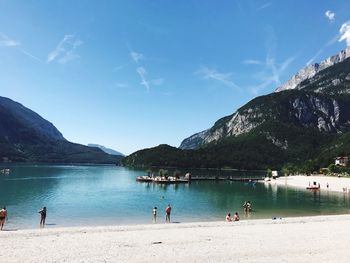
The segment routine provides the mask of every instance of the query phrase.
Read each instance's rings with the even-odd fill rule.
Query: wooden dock
[[[174,180],[162,179],[154,178],[145,176],[141,176],[136,178],[136,181],[141,182],[149,183],[166,184],[167,184],[188,183],[192,181],[224,181],[245,182],[252,182],[263,181],[264,177],[257,176],[253,177],[254,176],[246,177],[226,176],[192,176],[190,179],[182,178]]]

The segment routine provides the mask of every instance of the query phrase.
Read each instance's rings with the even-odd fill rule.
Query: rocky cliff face
[[[314,128],[322,132],[335,133],[341,133],[350,130],[350,105],[348,100],[330,98],[321,94],[310,93],[302,94],[290,94],[290,96],[281,96],[274,94],[258,98],[237,111],[232,115],[228,117],[226,122],[219,125],[215,125],[210,129],[198,134],[193,135],[182,142],[180,148],[183,149],[194,149],[200,146],[232,136],[236,136],[248,133],[266,122],[275,122],[292,124],[299,127]],[[276,146],[287,147],[288,143],[283,138],[277,139],[267,132],[266,133],[267,138],[272,141]],[[275,102],[268,105],[267,101],[271,100]]]
[[[281,88],[275,91],[285,91],[283,92],[276,92],[269,95],[256,98],[248,103],[233,114],[217,121],[212,128],[193,135],[182,142],[179,149],[195,149],[213,142],[216,142],[231,136],[236,136],[248,133],[265,123],[270,122],[276,122],[295,125],[295,126],[316,129],[321,132],[332,133],[336,134],[350,131],[350,48],[349,48],[332,57],[320,63],[316,69],[315,65],[309,66],[303,69]],[[284,138],[276,138],[267,132],[265,137],[277,145],[283,147],[287,147],[288,143]]]
[[[343,50],[337,54],[326,59],[319,63],[311,64],[302,69],[284,84],[276,89],[275,92],[278,92],[286,90],[296,89],[300,89],[303,87],[299,85],[304,81],[309,79],[313,77],[319,72],[338,63],[342,62],[346,59],[350,57],[350,47],[347,47],[347,48]]]

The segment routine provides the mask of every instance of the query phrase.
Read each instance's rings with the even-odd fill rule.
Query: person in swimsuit
[[[170,219],[171,209],[170,203],[166,208],[165,210],[166,214],[166,222],[170,223]]]
[[[152,212],[153,214],[153,223],[156,223],[157,209],[157,207],[154,207]]]
[[[229,222],[233,221],[232,220],[231,215],[229,212],[226,217],[226,221]]]
[[[2,230],[5,223],[6,218],[8,220],[7,216],[7,212],[6,207],[2,207],[4,208],[0,210],[0,230]]]
[[[240,218],[239,217],[238,212],[235,212],[234,217],[233,221],[234,220],[235,221],[239,221]]]
[[[47,212],[46,207],[44,207],[39,211],[37,212],[40,213],[41,218],[40,221],[40,226],[44,227],[46,218],[46,214]]]

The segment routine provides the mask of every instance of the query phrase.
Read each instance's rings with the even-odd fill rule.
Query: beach
[[[313,182],[316,182],[316,187],[319,183],[320,187],[320,190],[325,190],[327,191],[349,193],[350,189],[350,177],[325,176],[319,175],[306,176],[302,175],[298,175],[294,176],[279,177],[275,179],[271,179],[271,181],[265,183],[269,184],[286,185],[284,186],[296,187],[306,189],[309,185],[313,185]],[[326,187],[328,183],[328,188]]]
[[[53,228],[27,230],[14,230],[0,232],[0,262],[349,262],[350,254],[349,246],[350,242],[350,215],[338,215],[336,216],[323,216],[274,219],[248,220],[236,222],[173,223],[167,224],[123,226],[93,227]]]

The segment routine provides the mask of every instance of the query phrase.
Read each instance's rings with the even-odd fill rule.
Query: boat
[[[305,188],[308,190],[318,190],[321,188],[318,186],[309,186]]]
[[[10,169],[3,169],[1,170],[0,171],[1,173],[5,175],[9,175],[10,173]]]
[[[149,176],[138,176],[137,178],[136,176],[136,181],[141,182],[153,182],[153,178]]]

